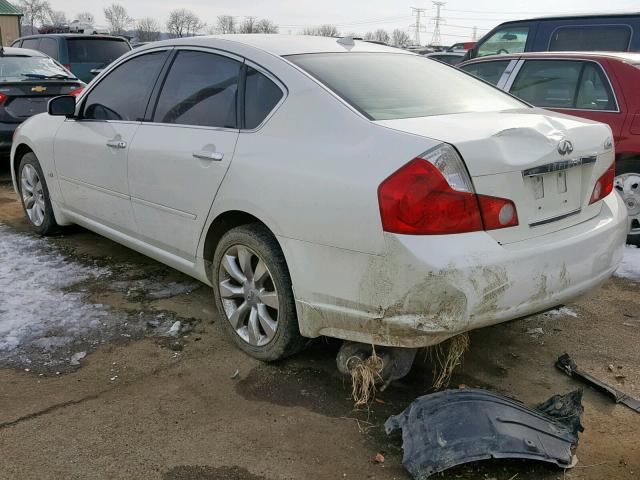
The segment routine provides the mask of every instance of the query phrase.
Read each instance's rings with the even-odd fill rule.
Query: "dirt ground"
[[[422,355],[408,377],[391,385],[368,410],[355,411],[349,398],[349,386],[334,368],[338,342],[318,339],[305,352],[288,361],[267,365],[253,360],[234,348],[224,337],[208,288],[143,256],[82,229],[72,227],[61,236],[45,240],[50,247],[72,261],[108,268],[108,276],[80,282],[70,290],[82,292],[84,301],[109,308],[107,314],[121,319],[98,336],[86,335],[61,349],[37,353],[36,347],[0,361],[0,479],[115,479],[214,480],[339,479],[409,479],[401,464],[401,436],[385,436],[382,425],[389,415],[399,413],[418,396],[429,392],[431,366]],[[554,360],[568,351],[583,368],[640,399],[640,284],[616,278],[570,306],[568,314],[540,315],[474,332],[462,367],[455,376],[452,384],[486,388],[534,405],[557,393],[565,393],[581,385],[554,369]],[[487,461],[455,468],[434,478],[453,479],[640,479],[640,415],[585,387],[583,423],[585,427],[577,451],[579,463],[571,471],[528,461]],[[0,168],[0,223],[13,233],[28,234],[27,225],[10,185],[6,168]],[[156,296],[158,282],[188,287]],[[182,324],[180,337],[166,337],[164,331],[178,320]],[[76,365],[68,362],[69,354],[80,349],[87,355]],[[377,464],[371,460],[378,453],[384,453],[385,463]],[[528,330],[541,327],[544,334],[532,335]]]

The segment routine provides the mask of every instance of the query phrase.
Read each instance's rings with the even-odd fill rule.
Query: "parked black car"
[[[93,77],[92,70],[100,70],[122,55],[128,52],[132,49],[128,41],[124,37],[105,35],[90,35],[70,33],[66,34],[45,34],[33,35],[19,38],[13,42],[12,47],[21,47],[41,51],[60,63],[82,81],[87,82],[91,81]]]
[[[630,13],[567,15],[554,16],[505,22],[497,26],[484,36],[467,52],[465,60],[488,55],[551,51],[640,51],[640,13]]]
[[[56,61],[40,52],[27,49],[6,47],[0,51],[0,155],[6,155],[10,152],[13,134],[18,125],[29,117],[47,110],[48,99],[60,95],[78,95],[86,85]]]

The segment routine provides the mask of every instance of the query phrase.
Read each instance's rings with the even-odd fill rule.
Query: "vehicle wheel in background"
[[[44,236],[55,234],[60,230],[60,226],[56,223],[45,178],[38,160],[34,153],[30,152],[22,157],[19,165],[17,182],[23,207],[28,220],[33,230],[37,233]]]
[[[224,327],[237,345],[244,351],[253,357],[263,361],[275,361],[297,353],[305,346],[307,340],[300,335],[290,277],[284,256],[273,234],[263,225],[257,223],[234,228],[223,236],[216,248],[213,261],[213,278],[215,299],[217,308],[223,319]]]
[[[630,221],[630,230],[626,241],[631,244],[640,245],[640,158],[632,158],[617,161],[615,166],[616,170],[616,175],[614,183],[615,187],[622,197],[629,213]]]

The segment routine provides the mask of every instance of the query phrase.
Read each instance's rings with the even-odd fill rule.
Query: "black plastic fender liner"
[[[516,401],[484,390],[474,389],[462,389],[445,391],[417,398],[402,414],[390,417],[385,424],[387,434],[397,429],[402,429],[403,447],[403,464],[415,479],[425,479],[434,474],[458,465],[479,460],[509,458],[531,459],[553,463],[565,469],[576,464],[573,449],[578,442],[578,432],[583,430],[579,418],[583,410],[581,403],[582,391],[578,390],[565,395],[556,395],[539,406],[540,410],[534,410]]]

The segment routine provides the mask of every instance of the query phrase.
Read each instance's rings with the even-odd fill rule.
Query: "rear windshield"
[[[34,79],[61,78],[75,78],[72,74],[61,67],[53,60],[47,57],[4,56],[0,57],[0,81],[16,81]]]
[[[323,53],[287,56],[287,58],[323,83],[350,104],[373,120],[397,119],[470,112],[495,111],[526,107],[523,103],[477,79],[439,62],[415,55],[390,53]]]
[[[85,63],[106,64],[110,63],[125,53],[131,50],[126,40],[97,38],[93,39],[87,38],[74,39],[69,37],[68,42],[69,63]]]

